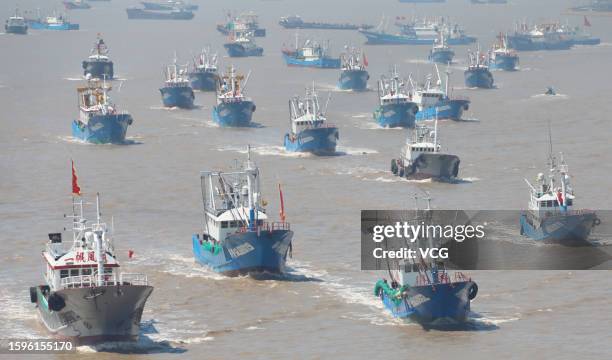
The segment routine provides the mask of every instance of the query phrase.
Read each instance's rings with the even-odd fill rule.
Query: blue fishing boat
[[[85,76],[89,75],[94,78],[103,79],[113,79],[114,75],[114,69],[113,62],[109,59],[108,54],[109,50],[99,33],[98,36],[90,55],[87,59],[83,61],[82,66],[83,67]]]
[[[227,52],[230,57],[241,57],[258,56],[262,56],[264,49],[261,47],[257,46],[253,38],[253,34],[248,31],[233,31],[229,42],[223,45]]]
[[[221,78],[217,92],[217,104],[213,107],[212,114],[214,121],[223,127],[243,127],[250,126],[252,120],[252,116],[256,108],[255,104],[251,98],[245,96],[243,92],[250,76],[250,71],[245,80],[242,75],[238,75],[234,67],[230,66],[227,72]]]
[[[194,61],[192,70],[188,74],[191,86],[194,90],[205,91],[216,91],[218,85],[219,79],[217,63],[217,54],[211,55],[210,53],[210,49],[203,49],[199,56]]]
[[[17,10],[16,10],[14,15],[10,17],[6,20],[5,25],[5,32],[11,34],[27,34],[28,26],[26,21],[24,17],[20,16]]]
[[[214,271],[229,276],[266,273],[278,274],[284,272],[287,256],[291,256],[293,232],[290,228],[290,224],[285,221],[283,196],[279,186],[281,207],[280,222],[269,222],[260,188],[260,175],[258,167],[251,161],[249,148],[247,161],[243,168],[225,172],[201,171],[201,183],[204,213],[202,234],[193,234],[192,241],[194,257],[199,264],[209,267]]]
[[[406,88],[405,82],[400,78],[395,66],[389,79],[383,75],[378,82],[378,89],[379,105],[373,113],[374,120],[382,127],[414,127],[415,123],[415,116],[418,111],[418,105],[411,100],[411,97]]]
[[[397,21],[395,25],[400,27],[400,33],[393,34],[386,31],[387,23],[384,17],[378,26],[373,30],[363,29],[358,31],[367,38],[366,43],[374,45],[433,45],[441,34],[445,36],[447,44],[452,45],[466,45],[476,42],[476,38],[471,36],[466,35],[464,29],[457,24],[452,24],[447,20],[443,18],[438,18],[433,20],[425,19],[414,19],[406,23]]]
[[[186,67],[179,69],[179,68],[175,54],[173,65],[167,66],[165,70],[165,81],[163,86],[159,89],[161,94],[163,106],[166,107],[175,107],[188,109],[193,107],[195,96],[189,80],[186,75],[187,73]]]
[[[118,111],[116,106],[111,103],[108,93],[111,89],[105,82],[98,79],[88,79],[87,87],[81,87],[77,89],[79,110],[79,119],[72,121],[72,136],[77,139],[92,143],[101,144],[111,143],[116,144],[124,143],[128,126],[134,122],[130,113]]]
[[[469,88],[483,88],[488,89],[493,88],[494,79],[492,74],[489,70],[489,62],[486,55],[480,52],[480,48],[475,52],[468,52],[469,59],[468,68],[464,71],[465,85]]]
[[[591,24],[585,15],[584,17],[584,22],[582,27],[578,26],[572,27],[568,25],[562,26],[562,31],[570,37],[574,45],[599,45],[601,42],[600,38],[593,36],[584,29],[587,27],[591,27]]]
[[[430,74],[423,85],[416,83],[411,77],[409,78],[412,88],[412,99],[418,106],[418,111],[416,114],[416,121],[440,119],[461,120],[463,113],[469,109],[470,99],[453,96],[449,96],[449,78],[450,72],[447,68],[445,82],[443,88],[438,66],[435,64],[436,78],[435,82]]]
[[[258,17],[254,12],[250,12],[242,13],[236,16],[231,13],[233,12],[228,12],[226,15],[226,22],[221,24],[217,24],[217,31],[225,35],[230,35],[233,31],[250,32],[255,37],[266,37],[266,29],[260,27]]]
[[[346,52],[340,56],[341,64],[341,72],[337,87],[342,90],[362,91],[367,90],[367,83],[370,77],[366,69],[368,62],[365,53],[361,52],[360,56],[353,47],[349,50],[346,46],[345,48]]]
[[[500,34],[498,38],[498,42],[494,44],[493,48],[489,54],[489,69],[494,70],[513,71],[518,70],[519,60],[519,56],[514,50],[509,48],[507,38],[504,34]]]
[[[550,170],[548,177],[541,173],[537,175],[535,186],[525,179],[530,189],[530,199],[528,209],[520,217],[520,234],[534,240],[549,243],[558,243],[570,245],[580,245],[586,243],[593,228],[601,223],[594,210],[575,209],[575,194],[570,182],[568,167],[561,153],[559,165],[553,155],[551,141],[548,165]]]
[[[133,7],[125,9],[129,20],[130,19],[151,20],[189,20],[193,19],[195,15],[193,11],[182,8],[174,8],[168,11],[162,10],[151,10]]]
[[[58,15],[48,16],[43,19],[39,14],[38,18],[32,19],[25,19],[30,29],[37,30],[79,30],[79,24],[71,23],[66,19],[65,15]]]
[[[338,128],[334,125],[328,124],[326,116],[327,104],[324,110],[321,110],[318,97],[313,83],[312,89],[308,89],[305,98],[294,97],[289,100],[290,120],[291,131],[284,136],[284,145],[286,150],[292,152],[309,152],[318,155],[328,155],[336,153],[336,145],[339,138]]]
[[[522,23],[517,23],[515,27],[515,32],[507,36],[509,48],[510,47],[518,51],[558,50],[570,50],[574,44],[572,38],[568,34],[564,34],[559,23],[538,24],[531,27],[526,23]]]
[[[391,284],[385,279],[377,280],[374,289],[374,295],[378,297],[386,309],[396,318],[412,320],[424,326],[450,326],[464,323],[468,318],[472,302],[478,294],[478,285],[460,272],[451,272],[438,264],[423,264],[413,263],[403,265],[401,270],[391,270]]]
[[[292,66],[297,66],[321,68],[341,68],[341,62],[339,58],[334,58],[329,55],[329,41],[327,46],[321,46],[317,41],[306,40],[302,46],[299,46],[297,33],[296,38],[295,49],[283,49],[282,51],[283,57],[287,65]]]
[[[435,63],[447,64],[451,63],[455,55],[455,53],[446,42],[446,37],[444,32],[440,32],[439,38],[434,44],[428,56],[428,60]]]

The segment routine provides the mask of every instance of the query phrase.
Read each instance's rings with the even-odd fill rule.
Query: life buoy
[[[37,303],[37,297],[38,299],[37,293],[37,291],[36,287],[30,287],[30,299],[32,303]]]
[[[60,295],[56,293],[54,293],[50,295],[49,296],[47,300],[49,310],[56,311],[56,312],[61,310],[66,306],[64,298]]]
[[[593,225],[596,226],[600,225],[601,224],[601,220],[599,218],[595,218],[593,221]]]
[[[478,291],[478,287],[476,283],[472,283],[468,291],[468,296],[469,300],[473,300],[477,295]]]

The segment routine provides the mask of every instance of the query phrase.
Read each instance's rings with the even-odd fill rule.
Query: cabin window
[[[90,268],[83,268],[81,272],[83,276],[84,275],[91,275],[92,273],[92,269]]]
[[[257,225],[259,226],[263,226],[263,220],[257,220]]]
[[[234,228],[238,227],[238,222],[236,221],[231,221],[230,223],[229,221],[229,226],[230,228]]]
[[[60,270],[60,278],[65,278],[69,276],[69,274],[68,270]]]
[[[552,200],[548,200],[547,203],[547,207],[553,207],[553,202]]]
[[[546,207],[546,201],[541,201],[540,203],[540,207]]]
[[[70,272],[70,276],[79,276],[79,269],[71,269]]]
[[[104,268],[104,274],[112,274],[112,268]]]
[[[573,202],[572,199],[566,199],[566,206],[572,206]]]
[[[222,221],[221,224],[221,228],[228,228],[228,222],[226,221]]]

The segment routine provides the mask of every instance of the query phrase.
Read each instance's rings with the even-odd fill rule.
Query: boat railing
[[[148,279],[146,274],[134,273],[123,273],[118,276],[115,274],[104,274],[102,277],[102,282],[100,286],[98,283],[98,276],[95,272],[94,274],[88,275],[69,276],[61,279],[60,284],[61,288],[78,288],[91,287],[104,286],[127,285],[141,285],[145,286],[148,285]]]
[[[454,282],[462,282],[471,281],[471,279],[461,272],[455,272],[454,275]]]
[[[290,230],[290,223],[286,222],[265,222],[255,227],[257,228],[252,231],[256,231],[258,232],[263,231],[269,231],[269,232],[277,230]],[[247,226],[242,226],[244,227],[239,228],[238,232],[244,232],[251,231]]]

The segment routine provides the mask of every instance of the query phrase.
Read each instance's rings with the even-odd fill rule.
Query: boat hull
[[[259,56],[263,56],[263,48],[254,46],[255,47],[247,47],[237,43],[227,43],[223,45],[227,52],[230,57],[240,57]]]
[[[188,109],[193,107],[194,103],[195,96],[192,88],[187,86],[183,86],[179,87],[166,87],[160,88],[160,92],[162,97],[162,102],[164,107],[175,107]]]
[[[431,51],[428,57],[429,61],[442,64],[447,64],[451,63],[455,55],[454,51],[449,49],[447,50],[443,50]]]
[[[337,142],[339,139],[339,132],[337,127],[317,127],[319,128],[306,129],[301,131],[296,135],[286,134],[284,138],[284,145],[286,150],[292,152],[308,152],[317,155],[328,155],[335,154],[336,150]]]
[[[338,88],[342,90],[363,91],[367,90],[367,83],[369,79],[369,73],[365,70],[342,70],[338,83]]]
[[[367,38],[366,43],[373,45],[433,45],[436,40],[433,38],[421,38],[398,34],[392,34],[376,32],[374,31],[360,30],[359,32]],[[466,45],[474,43],[477,39],[475,37],[467,36],[462,37],[446,39],[449,45]]]
[[[493,76],[490,71],[486,68],[479,68],[477,69],[469,69],[464,72],[465,83],[466,87],[473,88],[484,88],[488,89],[493,88],[494,81]]]
[[[176,6],[173,4],[167,4],[156,2],[150,2],[142,1],[141,3],[145,9],[150,10],[156,10],[171,11]],[[199,6],[194,4],[180,4],[181,8],[193,11],[198,10]]]
[[[489,68],[492,70],[513,71],[518,70],[519,61],[519,57],[515,55],[497,55],[493,58],[492,58],[489,64]]]
[[[592,212],[587,211],[583,212],[575,213],[546,218],[540,222],[535,220],[525,212],[520,217],[520,224],[521,234],[535,240],[550,243],[575,244],[585,243],[597,221],[596,213]]]
[[[241,101],[239,102],[233,102],[221,103],[214,107],[212,111],[214,121],[222,127],[247,127],[251,125],[253,112],[255,111],[255,104],[251,101]]]
[[[403,159],[397,162],[393,160],[391,169],[394,174],[409,179],[414,179],[418,180],[427,179],[432,179],[448,181],[458,177],[460,160],[458,156],[449,154],[435,153],[421,153],[411,164],[407,159]],[[394,168],[393,161],[397,164]]]
[[[406,103],[386,104],[378,107],[374,113],[373,116],[376,122],[382,127],[414,127],[415,123],[415,116],[418,111],[418,106],[414,103],[408,102]]]
[[[130,114],[115,114],[113,115],[93,115],[87,124],[74,120],[72,124],[72,136],[77,139],[91,143],[102,144],[111,143],[116,144],[120,144],[125,142],[126,135],[128,126],[134,122]]]
[[[38,30],[56,30],[60,31],[73,30],[79,30],[79,24],[66,23],[56,24],[49,24],[36,21],[28,21],[28,24],[31,29]]]
[[[266,272],[271,273],[284,273],[286,261],[293,235],[292,230],[260,230],[259,234],[255,231],[240,232],[228,235],[222,244],[213,245],[210,241],[200,241],[199,235],[193,235],[192,239],[193,251],[195,259],[198,263],[209,267],[214,271],[229,276],[236,276],[254,273]]]
[[[333,58],[325,57],[314,60],[306,60],[297,58],[287,54],[283,53],[283,57],[287,65],[292,66],[312,67],[319,68],[324,68],[333,69],[341,67],[341,63],[339,58]]]
[[[471,281],[461,281],[463,282],[445,283],[437,284],[433,285],[413,286],[409,288],[407,297],[397,304],[382,290],[380,294],[380,298],[386,309],[390,311],[394,317],[408,319],[412,319],[422,324],[430,324],[438,322],[463,323],[467,320],[470,310],[470,289],[476,284]]]
[[[219,77],[217,73],[211,72],[201,71],[197,71],[188,74],[191,86],[194,90],[205,91],[215,91],[217,87],[219,81]]]
[[[92,78],[105,79],[114,79],[114,67],[112,61],[103,61],[89,60],[85,60],[82,64],[84,71],[84,75],[91,74]]]
[[[166,12],[151,10],[147,10],[135,8],[127,8],[126,11],[129,19],[161,20],[190,20],[194,18],[194,13],[190,11],[170,12]]]
[[[5,32],[11,34],[23,34],[21,35],[27,34],[28,26],[16,25],[7,25],[9,24],[5,25]]]
[[[534,39],[525,35],[517,34],[508,36],[508,41],[509,47],[519,51],[528,51],[551,50],[569,50],[573,45],[573,41],[568,39],[562,39],[554,37],[542,38]]]
[[[110,286],[79,288],[68,288],[45,295],[43,291],[48,293],[48,286],[36,286],[36,303],[41,320],[50,333],[58,337],[70,339],[79,344],[93,344],[108,341],[137,341],[139,334],[139,326],[146,301],[153,291],[153,287],[144,285],[118,285]],[[58,311],[51,310],[49,303],[51,297],[62,297],[65,306]]]
[[[440,119],[461,120],[464,111],[468,111],[470,102],[471,101],[462,99],[449,99],[445,100],[442,100],[434,106],[421,109],[416,113],[416,121],[420,121],[433,120],[437,118]]]

